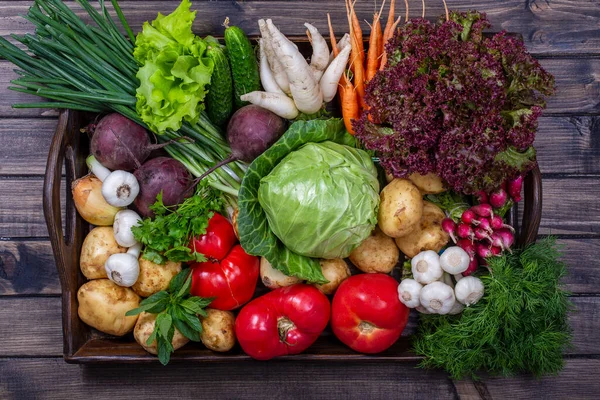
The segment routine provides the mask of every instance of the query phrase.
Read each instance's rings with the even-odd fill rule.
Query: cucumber
[[[240,100],[240,96],[249,92],[261,90],[261,88],[258,63],[252,46],[249,40],[241,28],[234,26],[228,26],[228,22],[226,19],[225,26],[226,27],[224,37],[230,63],[233,80],[234,96],[234,104],[237,110],[248,103]]]
[[[208,46],[206,54],[213,62],[214,66],[209,89],[205,99],[206,111],[211,121],[218,126],[222,127],[226,124],[232,113],[233,109],[233,87],[231,71],[226,53],[225,47],[220,44],[217,39],[208,36],[206,39]]]

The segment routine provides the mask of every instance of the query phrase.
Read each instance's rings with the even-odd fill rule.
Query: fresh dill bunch
[[[467,377],[477,378],[477,372],[485,372],[509,376],[518,373],[531,373],[538,377],[545,374],[557,374],[563,367],[562,352],[570,346],[571,334],[566,315],[571,308],[567,293],[559,282],[566,273],[566,265],[559,260],[560,254],[554,238],[547,238],[513,253],[487,259],[491,273],[480,276],[485,288],[485,295],[478,303],[466,308],[461,315],[421,315],[418,333],[413,343],[415,352],[426,357],[419,365],[424,368],[444,368],[455,380]]]

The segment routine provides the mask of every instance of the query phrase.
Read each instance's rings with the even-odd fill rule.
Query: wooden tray
[[[157,358],[144,351],[134,340],[131,334],[118,338],[101,333],[83,323],[77,315],[77,290],[86,280],[79,269],[79,256],[83,241],[91,226],[78,215],[73,203],[70,190],[72,181],[88,173],[85,160],[89,152],[89,141],[87,135],[80,133],[80,129],[88,122],[84,113],[64,110],[60,114],[56,131],[50,147],[44,184],[43,203],[45,216],[62,289],[63,351],[65,360],[70,363],[132,363],[157,362]],[[413,361],[421,358],[410,352],[410,334],[414,333],[418,316],[413,310],[408,325],[399,341],[386,351],[376,355],[365,355],[354,352],[337,340],[328,328],[313,346],[300,355],[282,357],[278,359],[344,361]],[[518,231],[517,245],[535,242],[541,217],[542,200],[540,171],[537,167],[525,178],[524,191],[524,206],[522,224],[517,224],[517,208],[514,207],[509,218]],[[238,346],[228,353],[216,353],[207,349],[200,343],[190,343],[172,355],[172,362],[192,361],[197,362],[209,362],[251,360]],[[260,281],[255,296],[266,292]],[[65,191],[64,218],[61,203],[61,191]],[[400,267],[393,274],[398,278]],[[63,182],[63,164],[66,174]]]

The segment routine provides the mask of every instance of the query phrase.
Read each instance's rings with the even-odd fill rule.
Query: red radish
[[[496,246],[492,246],[490,249],[491,252],[493,256],[499,256],[502,252],[502,248]]]
[[[473,256],[472,258],[471,256],[471,260],[467,269],[461,274],[464,276],[468,276],[472,274],[472,273],[476,271],[479,265],[479,262],[477,258]]]
[[[472,227],[469,225],[462,223],[458,225],[457,230],[457,235],[461,238],[473,238],[474,233]]]
[[[456,244],[468,253],[471,259],[475,256],[476,252],[476,247],[474,243],[470,240],[466,239],[460,239]]]
[[[480,204],[470,208],[474,213],[481,217],[490,217],[494,216],[492,206],[489,204]]]
[[[513,245],[514,241],[514,233],[509,230],[505,228],[496,231],[495,233],[500,237],[502,242],[503,248],[508,249]]]
[[[515,231],[513,227],[509,225],[504,223],[503,219],[498,215],[494,215],[490,220],[491,229],[496,230],[504,228],[508,229],[513,232]]]
[[[458,242],[454,234],[457,226],[455,222],[450,218],[444,218],[442,221],[441,225],[443,230],[451,237],[454,243]]]
[[[477,243],[476,246],[476,251],[478,256],[484,259],[493,255],[491,248],[487,245],[483,243]]]
[[[493,192],[489,195],[489,203],[492,207],[496,208],[500,208],[504,206],[505,205],[508,198],[506,191],[502,188],[501,188]]]
[[[480,240],[490,240],[490,238],[489,233],[484,229],[479,227],[474,230],[474,235],[475,239]]]
[[[194,193],[190,188],[190,182],[192,182],[192,176],[182,163],[172,158],[166,157],[157,157],[146,162],[133,173],[138,181],[140,187],[140,191],[134,202],[140,213],[143,217],[148,217],[154,215],[150,207],[156,200],[157,195],[162,191],[162,198],[164,205],[169,206],[178,204],[182,199],[188,190],[190,195]]]
[[[486,191],[479,191],[474,194],[475,198],[478,202],[480,204],[487,204],[488,202],[488,195],[484,192]]]
[[[501,236],[496,232],[495,232],[490,235],[490,241],[492,245],[493,246],[498,247],[502,249],[504,249],[504,245]]]
[[[461,216],[461,221],[466,224],[470,225],[472,224],[477,225],[479,221],[476,221],[476,215],[473,211],[469,209],[464,211]]]
[[[104,117],[95,125],[93,124],[88,127],[88,131],[93,133],[90,144],[90,151],[103,166],[112,170],[118,170],[131,171],[141,166],[149,156],[152,151],[166,146],[169,143],[151,145],[146,129],[120,114],[116,113],[112,113]]]
[[[508,193],[512,199],[513,201],[517,202],[521,200],[521,191],[523,183],[523,176],[520,176],[516,178],[508,181],[507,184],[507,189]]]
[[[493,231],[492,227],[491,229],[491,224],[490,219],[483,217],[477,219],[478,223],[478,227],[489,233],[492,233]]]

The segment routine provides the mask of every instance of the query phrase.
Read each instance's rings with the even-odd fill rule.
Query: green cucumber
[[[205,99],[206,111],[211,121],[222,128],[227,122],[233,111],[233,87],[231,71],[225,47],[220,44],[217,39],[209,36],[205,38],[208,45],[206,54],[214,62],[214,67],[208,92]]]
[[[233,80],[234,96],[234,104],[237,110],[248,103],[240,100],[240,96],[249,92],[261,90],[259,67],[253,48],[248,38],[241,28],[228,25],[228,19],[226,19],[224,26],[226,27],[224,37],[229,57]]]

